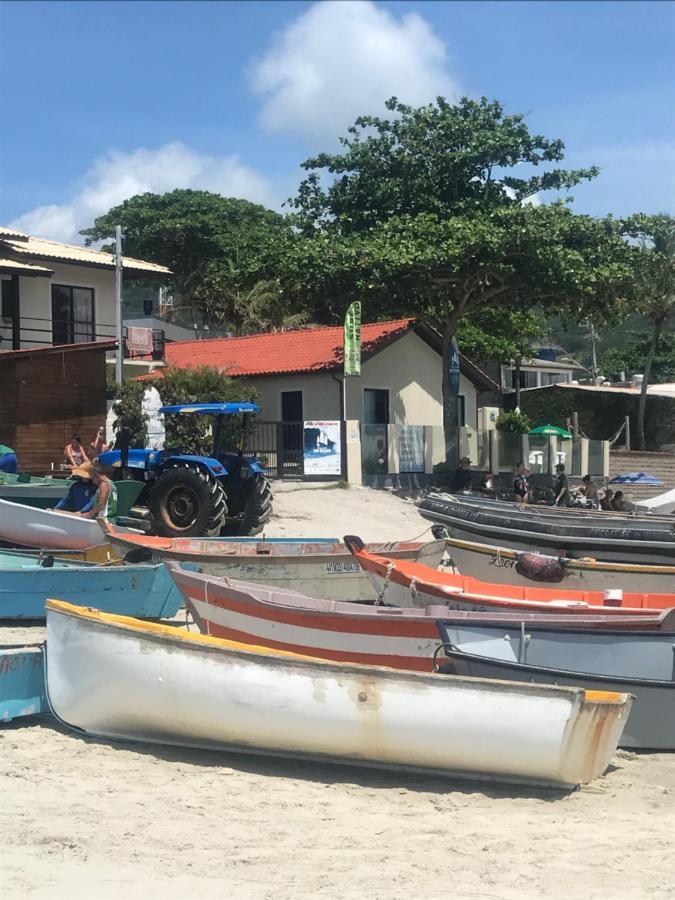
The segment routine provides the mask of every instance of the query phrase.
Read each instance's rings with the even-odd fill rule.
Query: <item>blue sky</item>
[[[357,113],[382,111],[382,101],[392,93],[413,104],[427,102],[437,94],[485,96],[501,100],[509,111],[524,111],[533,130],[565,140],[569,167],[600,165],[600,178],[575,190],[575,209],[592,214],[675,211],[675,4],[663,2],[335,2],[316,2],[1,3],[0,107],[4,126],[0,146],[0,220],[40,235],[68,241],[112,205],[139,191],[195,186],[278,206],[297,186],[299,161],[319,149],[330,149]]]

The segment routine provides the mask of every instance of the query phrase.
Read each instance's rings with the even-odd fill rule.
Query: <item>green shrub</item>
[[[257,401],[257,391],[251,386],[227,376],[215,369],[207,367],[187,370],[167,367],[163,372],[163,377],[150,382],[127,380],[123,383],[114,406],[116,416],[114,427],[116,431],[125,426],[131,429],[131,447],[145,447],[147,440],[147,421],[140,410],[144,391],[150,385],[158,390],[165,406],[192,403]],[[165,418],[166,436],[165,445],[189,454],[204,455],[212,451],[211,417],[200,415],[170,415]],[[237,448],[241,424],[240,416],[228,416],[223,425],[224,433],[223,439],[228,447]]]
[[[516,411],[509,412],[502,410],[499,415],[496,424],[496,429],[502,432],[514,434],[524,434],[529,432],[533,426],[528,416],[522,412]]]

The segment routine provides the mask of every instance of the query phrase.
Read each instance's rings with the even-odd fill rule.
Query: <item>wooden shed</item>
[[[106,352],[116,347],[113,341],[63,345],[24,350],[0,352],[0,442],[13,448],[17,454],[20,470],[33,473],[46,473],[53,467],[57,469],[63,461],[63,448],[74,433],[80,434],[85,447],[92,441],[99,426],[105,423],[107,409],[106,396]]]

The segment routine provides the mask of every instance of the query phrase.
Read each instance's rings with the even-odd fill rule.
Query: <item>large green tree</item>
[[[667,214],[652,215],[638,214],[625,220],[622,225],[623,232],[629,241],[633,252],[634,275],[633,282],[634,299],[638,309],[647,317],[652,327],[651,338],[642,367],[643,378],[639,403],[637,428],[639,449],[646,449],[645,429],[644,425],[648,385],[661,336],[665,332],[669,332],[672,339],[672,330],[675,325],[675,218]]]
[[[169,267],[173,273],[172,286],[183,305],[200,311],[209,324],[237,325],[242,315],[236,300],[253,289],[257,282],[274,276],[273,259],[289,236],[290,228],[285,217],[260,205],[245,200],[226,197],[205,191],[178,189],[161,195],[148,193],[134,196],[96,219],[93,226],[82,231],[87,243],[113,238],[116,225],[121,225],[124,237],[123,252],[127,255],[151,260]]]
[[[597,316],[621,296],[630,271],[626,259],[628,251],[613,220],[576,215],[562,203],[538,206],[525,202],[541,191],[566,189],[595,176],[596,169],[567,170],[555,166],[563,157],[563,142],[531,134],[521,115],[506,115],[499,103],[464,99],[453,105],[440,98],[435,103],[416,109],[392,99],[386,104],[392,118],[360,117],[349,130],[338,153],[317,155],[303,164],[308,173],[292,203],[299,235],[287,252],[279,271],[286,291],[337,319],[351,299],[362,298],[368,318],[404,313],[422,316],[438,328],[444,340],[444,422],[449,458],[456,453],[457,404],[451,395],[447,362],[453,336],[463,318],[492,308],[523,312],[536,307],[563,313],[567,319]]]

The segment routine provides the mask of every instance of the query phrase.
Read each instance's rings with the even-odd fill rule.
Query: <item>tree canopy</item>
[[[338,318],[352,299],[363,299],[366,317],[406,313],[424,317],[442,333],[444,352],[444,423],[450,456],[456,443],[457,407],[450,393],[447,361],[452,338],[464,317],[499,309],[522,315],[535,307],[560,313],[567,319],[596,318],[623,297],[630,275],[629,252],[615,220],[576,215],[562,202],[538,206],[524,202],[542,191],[568,189],[598,174],[595,168],[568,170],[554,166],[565,157],[562,141],[530,133],[522,115],[506,115],[499,103],[464,99],[453,105],[442,98],[430,105],[414,109],[393,98],[385,104],[393,116],[387,119],[370,116],[359,118],[341,141],[341,152],[309,158],[302,166],[309,172],[292,204],[299,236],[288,248],[279,267],[282,286],[315,310],[330,304],[326,314]],[[554,165],[541,173],[539,166]]]
[[[277,246],[288,238],[290,226],[285,217],[260,205],[241,199],[224,197],[207,191],[178,189],[162,195],[147,193],[134,196],[96,219],[93,226],[82,231],[87,243],[113,238],[116,225],[121,225],[124,237],[123,250],[126,255],[147,259],[168,266],[173,272],[172,285],[186,307],[201,309],[208,323],[236,321],[238,313],[235,302],[238,295],[252,289],[257,281],[274,276],[270,261],[275,255]]]

